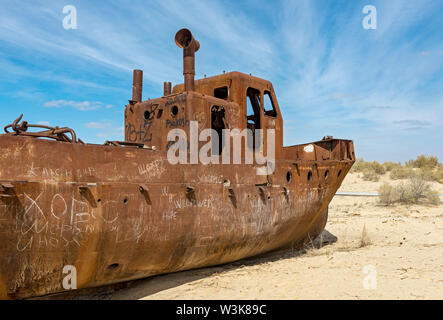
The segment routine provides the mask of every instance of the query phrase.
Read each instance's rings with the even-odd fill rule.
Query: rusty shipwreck
[[[329,204],[355,160],[353,141],[328,138],[301,145],[283,146],[283,118],[271,82],[235,71],[194,81],[195,52],[201,47],[186,28],[176,34],[175,42],[183,49],[184,83],[172,88],[169,82],[164,83],[164,97],[142,101],[142,71],[134,70],[133,96],[124,110],[125,126],[125,141],[107,141],[104,145],[88,144],[80,140],[71,129],[30,125],[18,119],[4,129],[7,133],[0,135],[0,299],[25,298],[66,291],[63,282],[66,266],[74,266],[77,273],[77,288],[88,288],[161,274],[231,262],[289,245],[299,246],[321,233],[326,224]],[[251,129],[275,128],[275,170],[263,175],[256,175],[257,164],[171,164],[167,158],[169,129],[180,128],[188,133],[190,121],[197,121],[200,129],[211,128],[217,131],[223,128]],[[242,148],[250,148],[244,140]]]

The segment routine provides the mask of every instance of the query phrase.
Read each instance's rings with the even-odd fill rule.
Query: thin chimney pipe
[[[133,90],[132,101],[137,102],[142,102],[142,97],[143,77],[143,71],[137,69],[133,71]]]
[[[164,96],[168,96],[172,94],[172,83],[170,82],[164,82]]]

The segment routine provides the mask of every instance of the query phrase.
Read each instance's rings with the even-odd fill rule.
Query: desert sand
[[[171,274],[140,280],[124,285],[121,289],[111,288],[98,293],[70,296],[75,299],[443,299],[443,205],[435,206],[415,205],[411,206],[399,205],[391,207],[382,207],[377,204],[378,197],[361,197],[335,196],[329,207],[329,217],[326,230],[337,238],[336,242],[319,247],[311,246],[303,250],[286,249],[247,259],[226,265]],[[386,174],[379,182],[365,182],[356,174],[348,174],[339,191],[348,192],[375,192],[383,182],[399,183],[390,180]],[[432,183],[433,188],[443,195],[443,184]]]

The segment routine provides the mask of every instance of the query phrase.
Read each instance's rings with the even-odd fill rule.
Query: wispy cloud
[[[45,103],[44,102],[44,106],[48,108],[52,108],[71,107],[81,111],[85,111],[96,110],[101,108],[105,108],[108,109],[112,108],[112,105],[105,105],[101,102],[94,102],[86,101],[78,102],[74,101],[58,100],[52,100],[54,101],[49,101]]]
[[[107,140],[123,140],[124,134],[124,127],[120,125],[116,125],[110,120],[105,120],[103,121],[98,121],[88,122],[84,124],[84,127],[91,130],[91,132],[95,137]]]
[[[434,124],[430,121],[422,120],[409,119],[407,120],[399,120],[393,121],[393,124],[398,125],[404,129],[407,130],[419,130],[424,129],[433,125]]]
[[[85,124],[86,129],[87,128],[96,129],[101,129],[108,128],[112,127],[112,124],[107,122],[89,122]]]
[[[118,1],[99,2],[76,0],[79,29],[69,31],[62,28],[62,4],[56,0],[38,0],[30,2],[1,3],[2,17],[0,21],[0,41],[4,50],[0,50],[0,103],[13,100],[14,110],[28,108],[37,113],[53,108],[48,115],[60,115],[61,111],[69,112],[70,120],[78,124],[81,136],[119,136],[123,130],[113,123],[122,123],[122,109],[108,109],[109,125],[94,121],[107,106],[125,105],[131,94],[131,68],[144,69],[144,97],[160,96],[162,81],[182,82],[181,50],[173,43],[174,32],[183,27],[189,27],[201,44],[197,57],[196,72],[198,77],[236,70],[266,78],[273,82],[285,121],[285,143],[292,144],[315,140],[325,135],[355,139],[358,156],[398,159],[423,148],[423,135],[432,146],[442,139],[441,122],[434,119],[443,118],[443,65],[442,2],[429,0],[404,1],[396,0],[370,2],[377,7],[378,25],[376,30],[364,30],[361,23],[364,16],[362,9],[368,1],[328,1],[288,0],[272,1],[211,1],[133,0],[130,6]],[[385,137],[382,144],[373,137]],[[421,128],[412,132],[398,129]],[[408,139],[408,146],[397,142]],[[81,111],[88,111],[88,120]],[[55,119],[45,116],[53,123]]]
[[[408,125],[423,126],[430,126],[431,124],[432,123],[428,121],[412,120],[399,120],[397,121],[393,121],[394,124],[404,124]]]
[[[123,140],[124,134],[124,127],[117,127],[112,130],[104,131],[103,131],[96,134],[96,137],[105,139],[106,140]]]

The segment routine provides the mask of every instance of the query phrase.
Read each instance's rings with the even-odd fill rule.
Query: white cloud
[[[379,16],[377,30],[366,31],[361,27],[363,2],[354,1],[338,4],[323,1],[287,0],[276,2],[263,1],[231,2],[213,1],[207,2],[191,0],[184,2],[164,0],[136,1],[129,7],[115,1],[103,6],[100,2],[78,1],[79,30],[69,31],[63,30],[61,8],[58,2],[36,0],[28,3],[0,4],[4,16],[0,21],[0,41],[26,55],[39,55],[40,61],[54,61],[54,67],[48,64],[39,72],[19,63],[8,54],[9,50],[0,53],[0,69],[5,71],[0,77],[2,83],[26,78],[64,83],[69,88],[90,87],[102,95],[82,93],[81,98],[89,101],[52,100],[45,103],[48,108],[71,107],[81,111],[112,108],[110,104],[91,101],[94,96],[104,96],[102,91],[119,90],[130,96],[131,68],[144,69],[145,93],[156,95],[149,90],[161,92],[161,81],[182,82],[182,52],[173,42],[174,33],[180,28],[188,27],[200,42],[201,48],[197,54],[196,67],[197,76],[216,74],[224,70],[236,70],[266,78],[274,83],[285,122],[297,119],[297,125],[316,124],[308,130],[293,130],[288,125],[284,129],[294,131],[285,135],[285,143],[297,143],[323,135],[320,131],[327,127],[340,128],[332,133],[347,138],[359,137],[363,133],[368,136],[398,136],[399,129],[408,124],[393,123],[402,119],[414,119],[422,123],[431,122],[424,130],[434,129],[439,123],[433,119],[443,118],[441,70],[443,66],[441,42],[436,24],[440,4],[436,1],[374,1]],[[107,124],[89,124],[89,129],[97,129],[99,137],[123,136],[123,130]],[[54,99],[37,95],[45,91],[36,86],[34,91],[22,89],[21,95],[34,94],[40,102]],[[77,71],[81,76],[69,75],[71,70]],[[115,112],[115,124],[122,113]]]
[[[120,140],[120,141],[124,139],[124,128],[123,126],[120,126],[116,127],[110,127],[103,131],[96,134],[96,137],[105,139],[106,140]]]
[[[95,131],[94,135],[96,138],[100,138],[106,140],[123,140],[124,136],[124,127],[122,126],[116,126],[110,121],[108,120],[104,120],[106,121],[96,122],[89,122],[84,124],[84,127]]]
[[[104,107],[105,108],[110,108],[113,106],[109,105],[105,105],[101,102],[82,101],[80,102],[75,101],[59,100],[52,100],[54,101],[49,101],[45,103],[44,102],[44,107],[51,108],[71,107],[81,111],[85,111],[96,110]]]
[[[108,128],[112,127],[112,124],[105,122],[89,122],[85,124],[86,129],[87,128],[94,129],[101,129]]]

